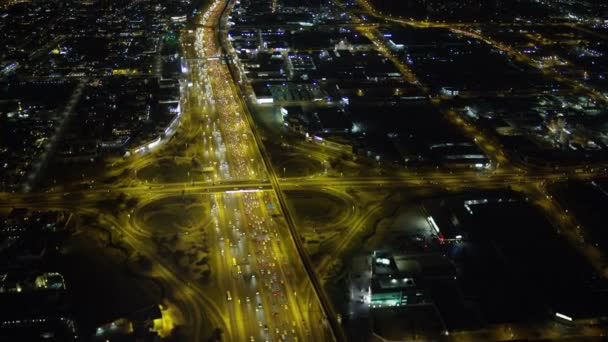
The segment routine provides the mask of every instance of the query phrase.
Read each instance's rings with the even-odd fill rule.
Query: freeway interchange
[[[335,248],[314,266],[304,251],[284,191],[304,189],[343,195],[348,188],[368,189],[387,188],[415,191],[459,191],[467,189],[490,189],[511,187],[528,195],[543,208],[554,223],[562,227],[570,241],[578,241],[575,218],[569,216],[548,196],[545,184],[571,178],[590,179],[604,173],[603,169],[572,174],[542,169],[527,169],[509,163],[498,149],[480,133],[468,128],[489,155],[502,166],[491,172],[464,170],[408,169],[392,175],[358,176],[348,175],[340,177],[321,174],[307,177],[278,177],[271,165],[270,158],[253,124],[228,64],[224,63],[221,24],[230,9],[230,1],[216,0],[205,10],[192,34],[194,44],[182,46],[188,58],[188,85],[182,100],[184,112],[178,134],[161,149],[118,162],[109,175],[117,179],[112,183],[80,188],[75,185],[58,186],[46,192],[21,194],[0,194],[0,206],[67,210],[73,213],[93,216],[120,233],[124,242],[155,263],[151,273],[164,285],[170,305],[176,306],[175,323],[186,327],[189,341],[204,340],[213,329],[219,329],[223,339],[230,341],[311,341],[344,340],[338,317],[323,290],[321,278],[330,266],[331,259],[340,257],[356,237],[360,228],[373,216],[374,207],[365,212],[355,208],[354,199],[344,195],[353,211],[339,222],[350,230],[330,243]],[[150,241],[154,236],[141,218],[144,210],[161,210],[149,205],[164,199],[179,203],[186,195],[208,205],[207,239],[213,247],[209,254],[211,274],[211,283],[202,284],[160,256]],[[163,158],[173,145],[183,146],[179,158],[204,160],[198,168],[212,168],[212,174],[204,181],[153,183],[137,181],[137,171]],[[99,202],[116,198],[117,194],[136,199],[137,203],[120,212],[101,212]],[[303,147],[323,160],[333,153],[329,147]],[[600,270],[604,259],[583,245],[583,251]],[[183,239],[196,245],[194,230],[187,230]]]

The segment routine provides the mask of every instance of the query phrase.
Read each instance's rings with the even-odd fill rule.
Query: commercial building
[[[409,262],[401,262],[397,263],[391,253],[384,251],[374,251],[371,261],[372,276],[370,280],[369,295],[369,304],[372,308],[393,307],[424,303],[427,299],[426,293],[417,286],[412,268],[413,264]]]

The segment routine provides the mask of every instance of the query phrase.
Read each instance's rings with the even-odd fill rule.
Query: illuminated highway
[[[187,57],[181,124],[176,135],[162,147],[124,160],[117,158],[105,176],[111,183],[84,180],[79,184],[59,185],[45,192],[22,194],[0,193],[0,208],[64,209],[73,213],[92,216],[111,229],[121,232],[122,240],[155,263],[151,274],[166,286],[170,305],[176,306],[175,324],[184,326],[191,341],[205,340],[214,328],[221,329],[224,341],[323,341],[341,338],[342,332],[335,329],[337,318],[320,289],[331,263],[345,253],[382,206],[381,201],[368,208],[359,208],[345,189],[402,189],[423,193],[446,193],[472,189],[502,189],[509,187],[524,193],[540,206],[568,240],[604,274],[604,257],[593,247],[581,243],[580,224],[548,195],[547,184],[568,179],[589,179],[606,174],[602,167],[577,173],[528,167],[511,162],[497,144],[452,111],[444,114],[478,144],[492,160],[496,169],[482,172],[475,170],[408,169],[396,171],[390,175],[365,176],[316,174],[304,177],[277,177],[258,134],[253,130],[238,82],[234,80],[226,61],[221,42],[225,33],[218,28],[226,13],[227,0],[216,0],[203,12],[195,29],[187,34],[192,43],[182,41],[182,47]],[[187,195],[209,206],[209,220],[205,223],[213,249],[209,256],[212,273],[211,284],[202,284],[160,256],[151,241],[155,236],[138,216],[150,205],[164,199],[179,200]],[[327,241],[328,251],[313,267],[302,252],[301,244],[283,192],[302,189],[328,193],[341,198],[348,204],[344,213],[333,225],[346,227],[346,232]],[[189,165],[188,180],[173,182],[146,181],[140,178],[142,170],[165,161]],[[412,71],[379,42],[376,24],[362,24],[355,27],[373,41],[377,49],[391,60],[409,82],[422,86]],[[325,145],[311,144],[293,146],[297,152],[323,162],[348,151],[346,147],[326,141]],[[441,23],[417,22],[383,16],[362,0],[363,8],[383,19],[423,27],[437,26],[450,28],[460,34],[472,36],[462,25],[452,27]],[[99,202],[114,201],[120,195],[137,200],[133,207],[113,214],[99,209]],[[467,340],[489,336],[509,338],[512,332],[501,327],[495,330],[454,336],[454,340]],[[497,43],[474,35],[490,44]],[[310,278],[311,271],[317,272],[316,278]]]
[[[298,299],[299,289],[309,287],[307,276],[280,214],[273,216],[266,209],[278,204],[272,192],[262,192],[259,185],[257,189],[238,189],[213,196],[212,216],[215,227],[215,235],[220,251],[215,260],[218,270],[218,286],[222,295],[220,300],[227,309],[229,318],[226,330],[232,338],[240,340],[327,340],[332,334],[326,329],[311,328],[324,324],[319,301],[313,299],[307,302]],[[222,50],[219,45],[218,29],[227,2],[215,1],[202,16],[199,27],[195,33],[194,56],[204,62],[204,67],[191,70],[195,82],[206,89],[204,103],[210,104],[209,108],[217,114],[214,118],[206,117],[212,130],[209,140],[215,143],[209,150],[209,154],[214,152],[215,181],[220,182],[233,180],[267,182],[266,166],[259,153],[259,149],[247,120],[247,113],[231,80],[230,72],[220,56]],[[208,136],[203,132],[203,143]]]

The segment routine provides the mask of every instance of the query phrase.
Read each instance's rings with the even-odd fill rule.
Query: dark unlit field
[[[299,226],[305,226],[316,225],[320,226],[329,224],[338,218],[343,215],[343,211],[348,209],[348,204],[340,198],[325,192],[315,191],[303,191],[298,190],[286,192],[287,199],[295,214],[296,222]]]
[[[201,172],[195,172],[196,168],[192,165],[186,162],[176,162],[169,160],[162,160],[161,162],[155,163],[144,167],[137,172],[137,178],[152,183],[173,183],[180,182],[203,181],[205,180],[205,174]]]
[[[150,203],[138,210],[135,216],[141,226],[145,229],[156,235],[166,235],[178,233],[184,233],[184,231],[205,226],[209,221],[210,208],[208,204],[197,197],[191,196],[185,196],[181,197],[171,197]]]
[[[108,323],[119,317],[124,317],[150,305],[157,305],[161,300],[161,289],[158,284],[145,275],[145,270],[140,268],[133,257],[133,251],[122,245],[118,248],[109,239],[109,233],[101,227],[94,227],[88,224],[82,226],[64,245],[54,268],[65,276],[68,289],[72,298],[75,312],[79,319],[82,336],[90,336],[97,326]],[[75,283],[79,286],[70,286]]]

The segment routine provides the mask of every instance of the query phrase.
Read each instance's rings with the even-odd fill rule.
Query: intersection
[[[581,244],[577,222],[547,194],[546,184],[571,179],[589,179],[606,174],[603,165],[582,172],[560,171],[521,166],[510,162],[497,145],[457,118],[448,116],[472,136],[498,166],[494,171],[419,169],[402,170],[390,175],[365,176],[317,174],[305,177],[278,177],[241,93],[238,81],[234,78],[224,53],[228,48],[222,25],[232,5],[232,1],[216,0],[205,9],[193,34],[194,45],[181,44],[187,56],[187,89],[182,99],[183,116],[177,134],[159,149],[113,162],[114,167],[106,175],[113,183],[82,181],[86,185],[58,186],[45,192],[32,192],[24,194],[0,193],[0,208],[65,209],[73,214],[92,216],[120,233],[124,242],[154,262],[152,274],[162,282],[171,300],[183,317],[179,323],[185,325],[192,340],[202,340],[210,329],[219,327],[225,340],[279,340],[302,341],[344,340],[338,317],[324,291],[322,277],[333,260],[346,250],[376,209],[354,210],[343,217],[340,223],[351,229],[330,244],[336,249],[314,265],[305,252],[285,192],[302,189],[343,195],[347,188],[369,189],[386,188],[434,192],[455,192],[470,189],[501,189],[509,187],[522,192],[542,207],[552,222],[561,227],[565,237],[589,258],[591,263],[606,276],[604,257],[593,247]],[[202,284],[159,256],[154,246],[145,242],[154,237],[139,218],[146,206],[164,199],[179,202],[184,196],[209,205],[209,219],[206,225],[211,243],[215,248],[210,254],[211,284]],[[143,181],[137,177],[138,170],[167,158],[192,163],[192,173],[202,174],[204,179],[159,183]],[[135,200],[135,205],[128,209],[110,212],[98,208],[101,201],[114,201],[120,196]],[[326,146],[305,147],[295,146],[324,160],[336,153]],[[372,27],[365,26],[360,29],[373,40]],[[401,65],[400,71],[410,78],[414,75]],[[348,201],[347,209],[356,203],[344,194]]]

